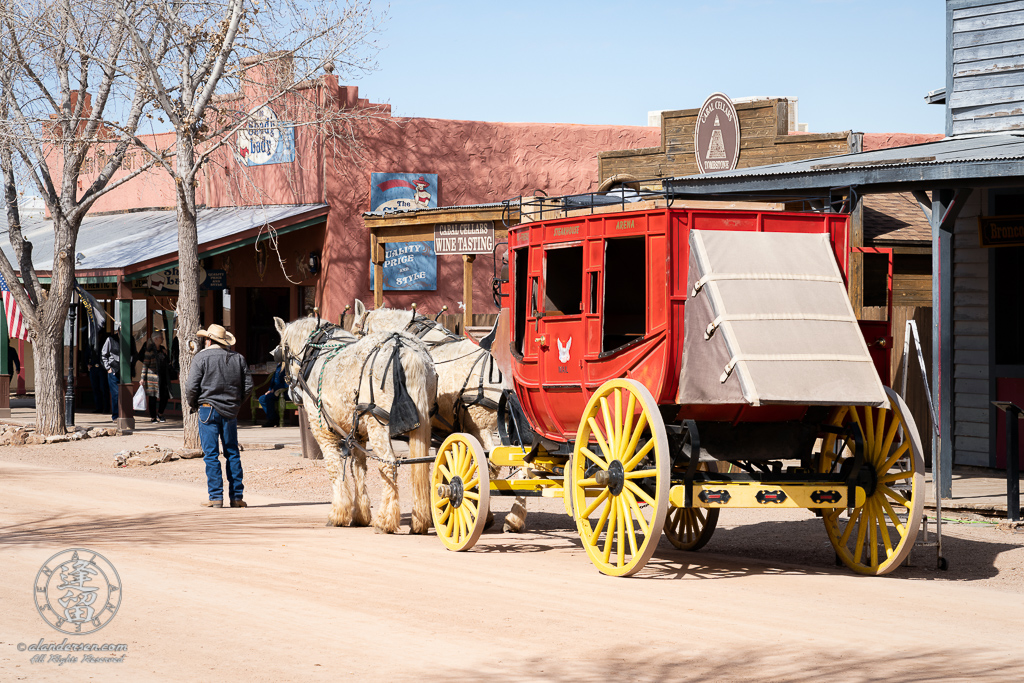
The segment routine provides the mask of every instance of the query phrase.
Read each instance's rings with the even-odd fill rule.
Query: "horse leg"
[[[353,466],[353,483],[355,491],[355,503],[353,509],[353,516],[352,525],[357,526],[368,526],[371,522],[371,506],[366,484],[367,462],[366,455],[356,450],[351,457],[354,459]]]
[[[352,518],[351,495],[348,488],[342,480],[344,461],[341,455],[341,451],[337,444],[326,444],[320,443],[325,465],[331,480],[332,494],[331,508],[328,517],[327,526],[347,526],[351,524]]]
[[[505,518],[503,526],[503,531],[507,533],[520,533],[525,531],[527,511],[525,505],[526,497],[521,495],[516,497],[510,512]]]
[[[373,520],[373,526],[378,533],[395,533],[399,530],[401,517],[399,502],[397,471],[397,461],[391,444],[387,425],[379,425],[375,420],[369,420],[366,428],[369,442],[375,454],[385,460],[378,466],[383,482],[383,488],[381,498],[381,504]]]

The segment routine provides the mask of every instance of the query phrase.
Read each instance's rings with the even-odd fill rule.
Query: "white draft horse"
[[[370,310],[357,298],[354,309],[355,315],[352,332],[357,335],[385,332],[406,332],[414,335],[426,345],[433,360],[438,374],[438,412],[434,420],[434,429],[439,433],[448,434],[454,430],[468,433],[478,439],[487,453],[500,444],[495,442],[494,435],[498,427],[497,404],[502,392],[500,375],[489,353],[471,340],[454,334],[435,321],[409,310],[381,308]],[[503,526],[504,531],[514,533],[525,531],[527,514],[524,496],[517,496]],[[497,477],[497,468],[491,464],[491,477]],[[492,523],[493,515],[488,511],[488,527]]]
[[[275,317],[290,387],[297,394],[307,412],[311,430],[321,448],[332,485],[332,503],[327,526],[365,526],[371,523],[371,506],[366,487],[367,452],[363,450],[368,442],[384,482],[380,505],[372,523],[377,532],[394,533],[401,527],[396,458],[390,437],[402,432],[409,435],[410,458],[428,458],[431,441],[430,413],[436,400],[437,381],[432,360],[424,345],[414,337],[401,333],[379,333],[359,338],[335,326],[321,325],[311,316],[288,324]],[[430,526],[429,464],[411,464],[413,503],[411,533],[426,534]],[[344,477],[345,457],[352,458],[351,484]]]

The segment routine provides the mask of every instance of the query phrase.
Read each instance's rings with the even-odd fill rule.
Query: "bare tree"
[[[0,268],[23,312],[34,349],[37,429],[44,434],[64,433],[62,364],[64,325],[73,291],[75,248],[82,220],[100,197],[145,171],[152,161],[116,178],[150,94],[124,73],[124,59],[131,45],[128,29],[131,15],[117,14],[105,0],[44,0],[30,4],[9,1],[0,4],[0,161],[9,236],[17,261],[16,266],[0,251]],[[49,289],[42,287],[32,259],[32,245],[24,239],[19,209],[19,179],[44,200],[53,221],[54,252]],[[25,288],[17,286],[16,270],[20,272]]]
[[[353,139],[351,121],[372,116],[374,112],[345,110],[331,92],[337,90],[337,77],[329,75],[338,67],[347,76],[370,70],[377,50],[374,40],[382,18],[372,11],[369,1],[224,0],[199,4],[188,0],[127,0],[122,18],[130,27],[136,70],[176,133],[173,159],[141,138],[134,140],[174,179],[178,229],[179,295],[177,307],[181,378],[187,377],[200,320],[196,185],[202,168],[218,154],[223,158],[231,138],[252,125],[262,107],[273,104],[289,110],[287,125],[313,127],[320,133]],[[197,416],[186,413],[184,417],[186,447],[199,446]],[[154,46],[163,53],[162,59],[153,54]]]

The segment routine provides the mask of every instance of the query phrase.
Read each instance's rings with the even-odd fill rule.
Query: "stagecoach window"
[[[880,254],[864,253],[863,258],[864,285],[863,290],[863,307],[886,307],[888,303],[888,282],[889,258],[887,254]]]
[[[645,274],[647,269],[645,254],[645,237],[629,237],[606,240],[602,351],[610,351],[641,338],[645,332],[645,315],[647,307]]]
[[[513,265],[515,281],[514,300],[514,342],[516,351],[522,356],[523,352],[526,326],[528,295],[528,251],[526,247],[513,250]]]
[[[582,313],[583,251],[582,246],[547,249],[545,253],[546,263],[544,294],[544,313],[550,315],[578,315]]]

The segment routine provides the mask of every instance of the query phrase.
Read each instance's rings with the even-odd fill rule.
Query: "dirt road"
[[[199,509],[202,488],[195,483],[43,466],[19,457],[0,460],[0,681],[131,681],[484,680],[493,682],[537,680],[838,681],[1019,680],[1024,658],[1020,653],[1024,600],[1020,587],[1021,538],[949,539],[982,568],[976,575],[941,575],[923,566],[883,578],[862,578],[832,566],[819,522],[805,518],[729,526],[723,513],[722,543],[713,552],[688,554],[664,546],[638,578],[617,579],[601,576],[590,566],[567,517],[551,502],[530,520],[536,531],[521,535],[485,534],[473,553],[446,552],[434,536],[379,536],[369,529],[325,528],[326,504],[252,493],[248,509]],[[45,559],[73,546],[99,551],[116,567],[125,588],[117,616],[97,634],[68,640],[129,645],[122,663],[30,663],[31,654],[17,645],[64,638],[41,620],[33,602],[32,584]],[[787,533],[809,548],[788,556],[776,542]],[[804,529],[814,523],[819,539],[805,544]],[[729,550],[749,546],[752,557],[741,557]]]

